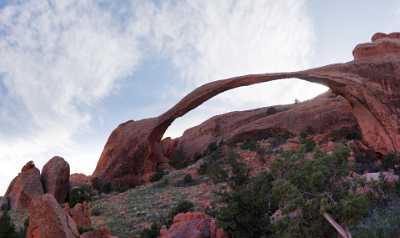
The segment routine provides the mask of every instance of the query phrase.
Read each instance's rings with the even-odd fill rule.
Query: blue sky
[[[131,119],[135,120],[160,114],[197,86],[210,81],[243,74],[295,70],[352,60],[352,50],[357,43],[369,41],[373,33],[398,31],[400,24],[400,2],[393,0],[380,1],[370,0],[339,1],[301,0],[252,0],[245,1],[231,0],[211,1],[199,0],[131,1],[91,0],[36,0],[10,1],[0,0],[0,190],[4,191],[10,181],[27,161],[34,160],[39,168],[54,155],[60,155],[69,161],[72,171],[90,174],[94,168],[109,134],[118,124]],[[184,130],[201,122],[214,115],[234,110],[240,110],[292,102],[296,99],[305,100],[324,92],[324,87],[296,80],[288,80],[232,90],[213,99],[176,121],[167,132],[167,136],[179,136]]]

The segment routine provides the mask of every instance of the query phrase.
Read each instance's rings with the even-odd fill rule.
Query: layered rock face
[[[376,151],[384,154],[393,151],[400,151],[400,60],[399,49],[400,40],[397,32],[388,35],[380,33],[373,36],[372,43],[358,45],[353,51],[354,61],[342,64],[337,64],[296,72],[253,75],[249,75],[211,82],[196,89],[165,113],[157,117],[135,121],[130,121],[120,125],[111,135],[105,146],[93,176],[111,182],[122,182],[133,186],[146,180],[147,175],[153,172],[159,166],[163,165],[166,160],[162,146],[160,142],[165,131],[174,120],[211,98],[225,91],[238,87],[288,78],[296,78],[325,85],[330,88],[333,93],[341,96],[348,102],[361,130],[364,142],[370,147]]]
[[[182,213],[175,216],[173,223],[168,230],[161,230],[160,234],[160,238],[226,238],[228,237],[225,232],[221,229],[217,227],[216,220],[207,216],[203,213],[197,212],[189,212],[187,213]]]
[[[79,233],[76,224],[68,214],[66,214],[57,201],[51,194],[45,194],[45,195],[38,197],[33,200],[32,204],[29,209],[29,223],[27,235],[27,238],[80,238]]]
[[[266,132],[283,131],[298,134],[307,130],[311,130],[317,134],[321,134],[328,133],[340,128],[357,128],[357,122],[353,115],[349,103],[342,97],[328,92],[311,100],[301,103],[289,105],[269,107],[245,111],[231,112],[213,117],[197,126],[186,130],[182,136],[176,140],[176,150],[181,150],[187,159],[191,159],[198,154],[203,154],[207,149],[210,144],[222,141],[227,142],[248,138],[255,138],[259,133]]]
[[[40,171],[37,169],[32,161],[30,161],[22,168],[21,173],[19,173],[17,177],[13,179],[13,180],[9,186],[5,196],[8,200],[9,208],[14,209],[25,209],[29,208],[31,201],[36,197],[40,196],[44,193],[41,181],[40,175]]]
[[[55,156],[47,162],[45,166],[43,167],[42,172],[41,178],[43,185],[45,193],[52,194],[60,204],[65,202],[68,195],[69,189],[70,168],[68,163],[62,158],[58,156]]]

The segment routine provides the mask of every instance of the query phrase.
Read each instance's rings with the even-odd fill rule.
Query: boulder
[[[64,210],[68,215],[72,217],[78,227],[88,228],[92,227],[92,225],[90,217],[90,208],[88,202],[83,202],[85,203],[80,203],[76,204],[73,208],[70,208],[68,204],[64,204]]]
[[[46,194],[41,196],[34,199],[29,209],[29,224],[26,238],[80,238],[79,233],[76,225],[72,218],[68,214],[67,215],[52,194]]]
[[[4,197],[8,199],[9,208],[14,209],[28,209],[32,200],[36,197],[40,196],[44,193],[43,188],[40,177],[40,172],[35,166],[33,161],[30,161],[24,166],[18,176],[14,178],[10,184]]]
[[[60,204],[65,202],[68,195],[70,184],[69,185],[70,169],[69,164],[61,157],[55,156],[46,163],[42,170],[41,178],[43,185],[45,193],[52,194]]]
[[[228,238],[227,234],[221,229],[217,227],[215,219],[209,217],[203,213],[199,212],[188,212],[179,214],[174,217],[173,223],[169,229],[162,229],[160,232],[160,238]]]

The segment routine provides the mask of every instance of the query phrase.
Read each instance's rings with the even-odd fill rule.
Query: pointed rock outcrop
[[[14,209],[28,209],[32,200],[36,197],[43,195],[44,192],[40,178],[40,172],[35,166],[33,161],[30,161],[24,166],[18,176],[14,178],[8,188],[6,193],[4,197],[6,198],[8,202],[9,208]]]

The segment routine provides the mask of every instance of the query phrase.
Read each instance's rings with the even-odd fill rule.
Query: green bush
[[[78,227],[78,230],[79,234],[82,234],[87,232],[94,231],[94,228],[90,227]]]
[[[171,225],[175,216],[180,213],[185,213],[191,211],[193,211],[194,207],[194,205],[191,201],[185,200],[181,201],[177,204],[177,205],[173,207],[169,213],[166,221],[166,225],[169,226]]]
[[[185,175],[183,180],[185,184],[189,184],[193,183],[193,176],[192,178],[191,174],[187,174]]]
[[[84,186],[86,185],[79,187],[75,187],[70,190],[69,195],[69,205],[72,209],[77,203],[80,203],[90,201],[92,200],[92,197],[93,193],[90,186]]]
[[[244,141],[240,147],[243,150],[256,151],[258,147],[257,141],[254,139],[248,139]]]
[[[354,238],[366,238],[364,237],[373,238],[398,238],[400,233],[400,204],[396,203],[397,204],[391,204],[385,207],[379,207],[374,209],[369,212],[368,216],[362,219],[361,222],[351,228],[351,232]]]
[[[109,182],[102,179],[95,177],[92,181],[93,188],[100,192],[108,194],[109,193],[112,191],[112,184]]]
[[[0,218],[0,238],[25,238],[27,225],[25,225],[25,226],[22,230],[18,231],[17,230],[10,217],[8,213],[8,211],[4,211],[1,217]]]
[[[161,170],[157,170],[150,178],[150,182],[156,182],[161,180],[166,174],[167,173]]]
[[[174,153],[172,157],[169,161],[169,163],[173,168],[178,169],[182,169],[186,167],[190,164],[188,160],[185,157],[183,150],[180,148],[174,152]]]
[[[216,212],[216,216],[220,226],[232,236],[232,238],[250,238],[269,237],[273,234],[270,219],[270,217],[277,208],[277,207],[272,198],[271,192],[273,179],[271,175],[267,173],[264,173],[252,179],[249,184],[238,187],[230,192],[224,192],[219,194],[219,201],[220,205]]]
[[[330,155],[325,154],[320,151],[315,151],[313,160],[305,159],[303,150],[296,152],[283,152],[279,158],[274,161],[270,172],[262,174],[237,186],[233,186],[226,192],[221,192],[217,212],[217,217],[222,227],[235,238],[240,237],[250,238],[263,237],[301,238],[306,237],[331,237],[336,234],[334,228],[327,222],[322,214],[328,213],[340,224],[349,225],[356,224],[362,217],[366,215],[371,204],[367,195],[354,193],[360,185],[355,181],[347,179],[351,171],[351,167],[347,159],[349,155],[349,149],[343,146],[338,148]],[[273,214],[278,211],[282,214],[281,219],[273,219]]]
[[[201,175],[207,175],[214,183],[218,183],[226,181],[229,177],[227,171],[224,169],[225,163],[223,159],[224,155],[222,147],[218,147],[215,151],[205,157],[204,158],[203,164],[199,167],[198,172]]]
[[[160,234],[160,232],[161,226],[157,223],[152,223],[151,227],[145,229],[141,232],[139,237],[142,238],[158,238]]]
[[[302,150],[307,153],[310,152],[312,152],[316,146],[316,144],[313,140],[305,138],[300,138],[300,142],[302,145]]]
[[[230,149],[228,153],[228,155],[227,162],[231,169],[231,174],[229,178],[229,181],[232,187],[235,187],[240,186],[244,184],[248,181],[249,177],[249,170],[246,164],[240,161],[241,158],[231,149]]]
[[[390,153],[386,155],[385,155],[383,159],[382,164],[384,170],[393,169],[395,169],[398,164],[399,166],[399,158],[397,154],[395,153]]]

